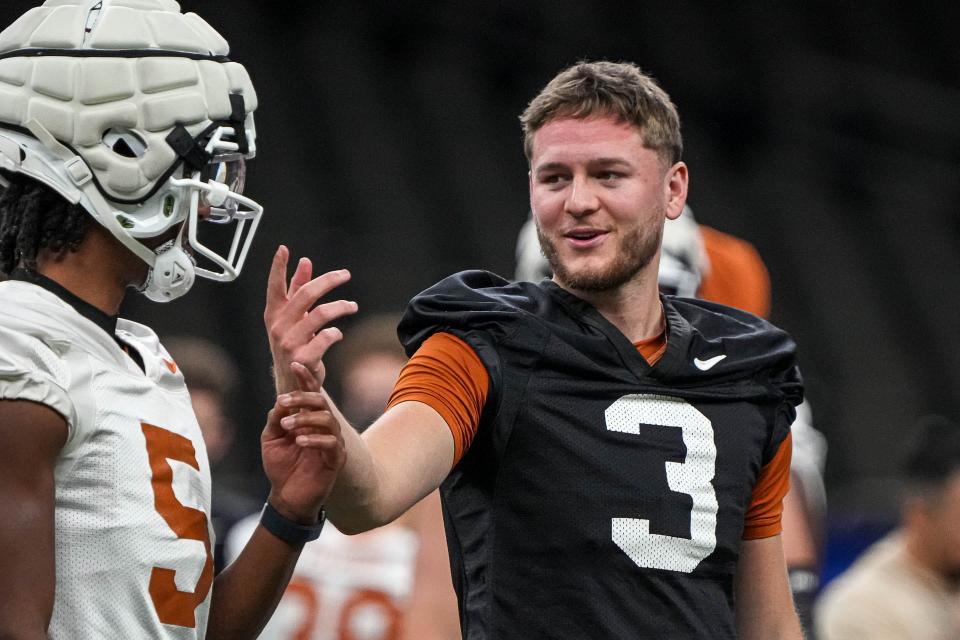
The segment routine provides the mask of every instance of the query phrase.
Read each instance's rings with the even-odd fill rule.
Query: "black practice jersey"
[[[451,332],[473,347],[489,374],[490,388],[478,431],[469,449],[440,487],[452,567],[465,640],[556,638],[735,638],[732,583],[747,511],[757,476],[785,439],[803,393],[791,338],[754,315],[705,301],[662,297],[667,325],[667,349],[651,368],[630,341],[589,304],[551,283],[510,283],[487,272],[471,271],[451,276],[413,299],[398,331],[410,355],[435,331]]]

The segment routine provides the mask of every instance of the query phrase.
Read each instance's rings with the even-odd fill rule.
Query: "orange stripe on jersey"
[[[771,299],[769,274],[758,252],[749,242],[700,224],[704,247],[710,266],[709,271],[705,273],[699,289],[697,297],[747,311],[762,317],[767,317],[770,311]]]
[[[426,340],[403,368],[388,404],[388,409],[402,402],[419,401],[433,408],[443,417],[451,431],[455,443],[454,466],[470,446],[478,428],[481,414],[489,391],[489,376],[484,366],[472,348],[461,339],[451,334],[441,332],[433,335]]]
[[[746,514],[743,539],[756,539],[770,537],[782,532],[781,520],[783,509],[783,499],[789,490],[790,472],[790,465],[792,453],[792,434],[788,434],[775,455],[762,469],[753,490],[751,502]]]

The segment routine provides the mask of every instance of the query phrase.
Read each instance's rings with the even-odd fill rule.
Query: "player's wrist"
[[[268,499],[261,513],[260,523],[270,534],[284,542],[296,547],[316,539],[320,536],[325,520],[325,513],[322,507],[316,513],[312,523],[306,524],[299,520],[295,520],[288,517],[275,508]]]
[[[272,371],[277,395],[288,393],[297,389],[296,379],[288,372],[284,374],[286,368],[280,363],[274,362]]]
[[[286,519],[299,525],[310,526],[314,525],[322,519],[323,510],[322,505],[313,505],[300,507],[290,504],[281,498],[279,494],[271,492],[267,499],[267,504],[271,506],[277,513]]]

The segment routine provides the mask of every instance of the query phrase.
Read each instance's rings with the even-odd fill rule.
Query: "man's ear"
[[[666,218],[672,220],[678,218],[681,214],[686,201],[687,195],[689,178],[687,165],[682,162],[677,162],[670,167],[667,171],[664,178],[664,186],[666,205]]]

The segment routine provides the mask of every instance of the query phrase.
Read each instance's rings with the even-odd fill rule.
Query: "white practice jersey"
[[[328,522],[317,540],[306,544],[297,563],[293,577],[272,618],[260,636],[261,640],[394,640],[399,637],[404,615],[409,606],[413,585],[419,540],[415,532],[397,523],[356,536],[346,536]],[[225,547],[228,561],[235,559],[251,536],[259,520],[259,513],[240,521],[228,534]]]
[[[50,638],[151,639],[193,639],[205,636],[212,579],[209,466],[201,434],[182,375],[149,327],[119,319],[116,337],[142,357],[144,372],[110,335],[50,291],[25,281],[0,282],[0,399],[28,400],[47,405],[65,418],[69,435],[56,463],[55,534],[56,586],[54,610],[48,633]]]

